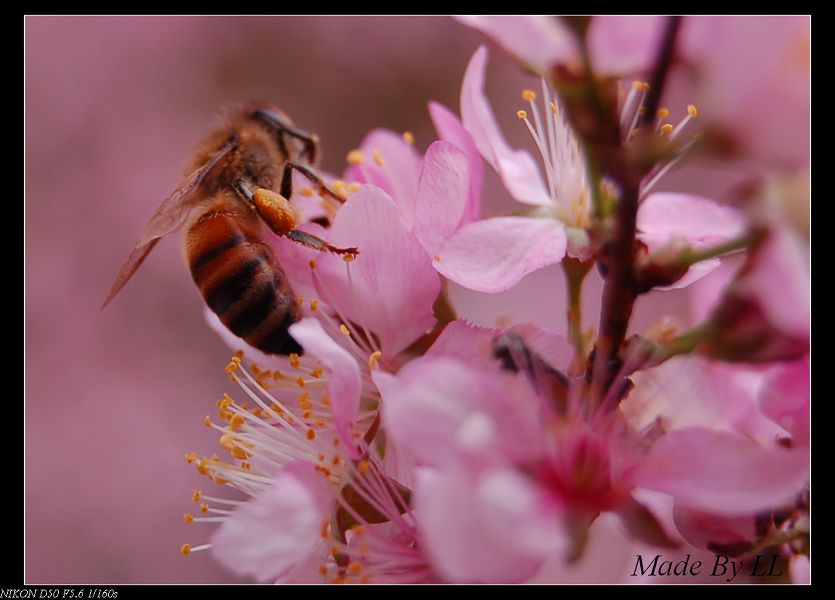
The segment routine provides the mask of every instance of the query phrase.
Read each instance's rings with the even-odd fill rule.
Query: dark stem
[[[621,151],[615,160],[610,161],[607,173],[619,186],[621,193],[618,204],[612,242],[606,251],[608,274],[604,288],[599,326],[599,333],[592,370],[592,397],[598,400],[602,398],[620,366],[618,353],[625,336],[637,294],[633,282],[633,272],[636,219],[641,181],[645,175],[646,168],[630,165]],[[679,29],[681,17],[670,17],[658,53],[645,106],[647,111],[639,118],[638,126],[646,128],[652,121],[657,111],[663,89],[672,61],[676,37]]]
[[[636,127],[641,128],[653,122],[661,101],[663,90],[674,56],[675,43],[681,22],[682,16],[671,16],[668,20],[657,58],[645,104],[646,112],[639,116]]]

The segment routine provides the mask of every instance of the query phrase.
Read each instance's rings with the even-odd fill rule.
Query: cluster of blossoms
[[[183,547],[183,553],[208,548],[230,570],[267,582],[560,582],[633,580],[634,558],[720,552],[740,560],[768,552],[781,556],[793,581],[808,579],[809,361],[809,286],[802,246],[773,203],[752,200],[742,209],[690,194],[654,191],[659,180],[699,145],[690,123],[699,112],[690,104],[677,124],[647,82],[620,84],[616,76],[651,72],[653,85],[662,85],[680,23],[674,19],[574,20],[466,17],[460,20],[481,30],[543,77],[535,89],[521,93],[527,105],[517,115],[532,135],[542,163],[507,144],[483,91],[488,50],[476,51],[464,75],[459,116],[434,102],[429,111],[439,138],[420,156],[412,135],[375,130],[348,157],[349,169],[330,186],[348,198],[341,207],[300,184],[292,202],[307,223],[304,229],[338,246],[361,249],[355,260],[323,253],[275,237],[273,246],[305,316],[289,330],[306,352],[286,358],[262,355],[231,335],[208,310],[207,319],[238,351],[226,370],[239,391],[217,402],[219,424],[207,416],[229,458],[186,456],[203,475],[247,494],[248,499],[193,494],[201,510],[185,520],[218,523],[209,544]],[[510,289],[530,272],[562,262],[569,298],[567,329],[557,333],[525,322],[500,330],[458,320],[446,292],[446,280],[486,294]],[[647,331],[626,335],[632,305],[639,296],[692,285],[696,326],[683,332],[663,318]],[[496,171],[508,193],[523,206],[512,215],[481,218],[480,201],[485,162]],[[595,265],[606,279],[599,332],[581,330],[581,283]],[[698,55],[698,36],[685,29],[681,43]]]

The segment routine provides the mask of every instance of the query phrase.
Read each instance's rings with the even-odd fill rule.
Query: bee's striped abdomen
[[[270,247],[260,239],[257,217],[243,209],[216,206],[205,211],[188,229],[186,239],[186,251],[193,278],[207,304],[229,330],[252,346],[268,354],[302,353],[301,346],[289,335],[288,328],[301,318],[293,292]]]

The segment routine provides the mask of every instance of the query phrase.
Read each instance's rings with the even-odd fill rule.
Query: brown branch
[[[595,349],[592,367],[592,396],[598,400],[602,398],[620,367],[619,349],[624,340],[637,293],[633,284],[633,273],[636,220],[641,179],[646,175],[646,166],[630,164],[621,151],[608,165],[607,175],[617,183],[621,190],[612,241],[606,251],[605,261],[608,272],[603,292],[598,341]],[[646,128],[650,125],[657,110],[672,60],[681,17],[676,16],[669,19],[658,53],[645,106],[647,111],[639,117],[638,126]]]

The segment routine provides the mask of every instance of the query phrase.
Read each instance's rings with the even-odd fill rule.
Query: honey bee
[[[301,318],[300,309],[286,276],[266,239],[266,230],[320,251],[356,257],[358,248],[339,248],[296,228],[296,219],[288,201],[292,194],[292,174],[296,170],[314,184],[321,194],[343,204],[344,198],[329,188],[314,169],[319,143],[317,137],[294,127],[290,119],[276,107],[262,103],[250,103],[232,114],[223,125],[214,130],[199,148],[182,183],[165,199],[146,225],[136,245],[122,266],[103,304],[102,310],[130,279],[160,239],[184,228],[184,253],[194,281],[207,305],[230,331],[254,347],[268,354],[287,355],[304,351],[288,332],[289,327]]]

